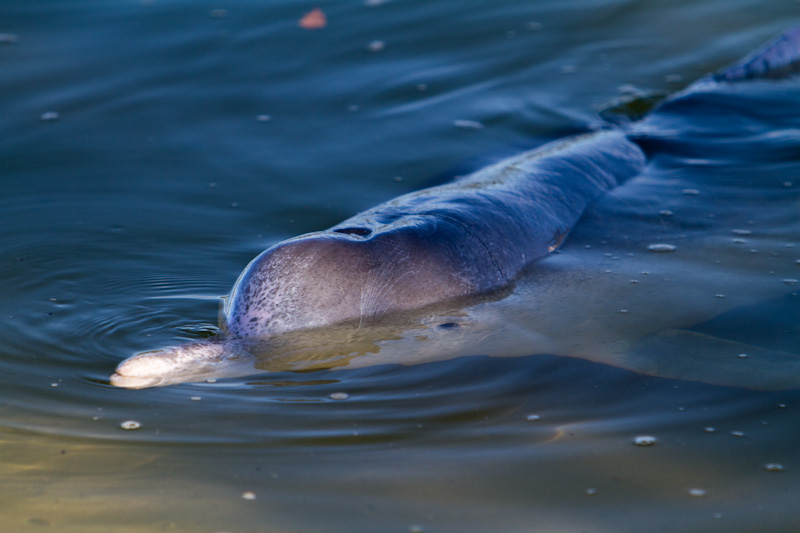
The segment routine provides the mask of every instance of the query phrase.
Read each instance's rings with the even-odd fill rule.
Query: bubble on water
[[[688,188],[687,189],[683,189],[682,192],[685,195],[692,195],[692,196],[701,194],[700,193],[700,191],[696,189]]]
[[[735,244],[743,244],[746,242],[745,239],[740,238],[736,238],[731,241]]]
[[[748,354],[744,353],[739,353],[737,357],[741,359],[744,359],[748,357]]]
[[[702,497],[706,496],[707,492],[706,490],[699,488],[692,488],[688,490],[689,495],[695,497]]]
[[[798,280],[796,279],[783,279],[782,282],[789,285],[796,285],[798,282]]]
[[[59,383],[55,382],[54,382],[49,385],[53,388],[57,388],[59,385]]]
[[[732,232],[734,235],[741,236],[745,236],[752,235],[752,231],[751,230],[743,229],[733,229]]]
[[[530,422],[533,422],[541,420],[541,419],[540,415],[535,414],[531,414],[526,416],[526,420]]]
[[[459,129],[468,130],[479,130],[484,128],[483,124],[477,121],[467,120],[456,120],[453,122],[453,126]]]
[[[716,432],[716,428],[709,426],[704,428],[704,431],[710,433]]]
[[[334,392],[329,395],[330,398],[334,400],[344,400],[348,399],[349,395],[347,393],[343,392]]]
[[[44,113],[40,116],[40,120],[44,122],[51,122],[59,120],[60,116],[58,112],[53,111],[49,111]]]
[[[786,408],[787,406],[786,404],[782,403],[778,404],[778,407],[781,408]]]
[[[371,42],[367,45],[367,47],[368,51],[373,52],[379,52],[385,49],[385,42],[380,40],[376,40]]]
[[[725,295],[723,294],[715,294],[715,297],[718,298],[725,298]]]
[[[767,471],[774,472],[780,472],[784,470],[784,466],[782,464],[776,463],[768,463],[764,465],[764,469]]]
[[[652,252],[661,253],[667,253],[672,252],[676,250],[676,246],[671,244],[661,243],[656,243],[648,246],[647,249]]]
[[[651,446],[655,444],[657,440],[656,437],[648,435],[643,435],[633,438],[633,444],[637,446]]]
[[[620,312],[618,313],[623,314],[627,314],[630,312],[626,309],[622,309],[618,311]]]
[[[664,209],[666,210],[660,210],[659,213],[662,216],[671,216],[674,214],[673,211]]]
[[[194,396],[190,397],[190,400],[195,401],[201,401],[202,399],[202,397],[200,396]]]
[[[256,496],[255,492],[251,491],[246,491],[241,494],[242,498],[246,500],[255,500]]]
[[[124,430],[135,430],[140,428],[141,427],[141,423],[137,421],[133,420],[128,420],[126,421],[125,421],[120,424],[120,428]]]
[[[744,437],[745,435],[745,433],[741,431],[733,431],[729,434],[732,436],[737,437]]]

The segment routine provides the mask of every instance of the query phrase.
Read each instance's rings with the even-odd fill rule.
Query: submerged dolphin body
[[[710,104],[699,110],[723,124],[741,117],[723,106],[710,105],[753,80],[785,78],[800,68],[800,28],[795,28],[735,66],[700,81],[661,104],[651,115],[623,130],[610,129],[562,140],[498,163],[452,183],[400,196],[330,228],[284,241],[263,252],[244,270],[224,304],[220,319],[222,338],[140,354],[122,362],[110,382],[122,387],[144,387],[269,371],[360,366],[383,363],[408,364],[467,355],[526,355],[545,353],[581,357],[656,375],[759,388],[800,387],[800,356],[714,337],[685,329],[726,311],[789,292],[788,286],[753,278],[752,271],[775,271],[775,260],[752,254],[742,256],[740,247],[723,245],[713,232],[699,225],[678,244],[680,253],[658,255],[657,275],[638,281],[653,269],[655,252],[676,246],[651,240],[665,234],[662,220],[646,221],[626,191],[671,186],[669,181],[651,177],[660,152],[687,152],[682,159],[703,167],[690,152],[705,143],[709,132],[686,126],[701,103]],[[608,252],[591,246],[600,241],[613,251],[651,249],[638,256],[631,251],[610,270]],[[781,209],[786,217],[796,216],[799,201],[790,197]],[[634,239],[625,234],[632,219],[644,227]],[[714,265],[725,264],[724,276],[704,263],[713,257]],[[571,231],[570,241],[561,254],[552,254]],[[798,238],[791,234],[774,235],[770,243]],[[731,143],[733,151],[759,144]],[[746,349],[749,358],[730,359]],[[794,268],[788,259],[777,268]],[[684,137],[697,142],[680,144]]]

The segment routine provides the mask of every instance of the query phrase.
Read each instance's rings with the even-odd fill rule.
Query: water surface
[[[516,358],[467,357],[413,366],[383,365],[337,372],[277,373],[140,391],[111,388],[107,378],[119,361],[137,352],[213,335],[219,302],[248,261],[266,247],[288,237],[328,226],[390,197],[462,174],[510,154],[599,124],[598,112],[630,94],[663,95],[731,62],[800,19],[797,3],[752,1],[631,2],[623,0],[458,2],[323,2],[329,25],[318,32],[301,30],[296,22],[315,5],[297,1],[253,2],[11,1],[0,6],[2,82],[0,240],[1,313],[0,371],[0,502],[5,530],[112,531],[643,531],[797,531],[799,395],[795,390],[764,392],[647,375],[597,362],[548,355]],[[618,190],[593,210],[574,233],[565,257],[599,251],[611,263],[657,238],[687,239],[697,246],[682,267],[713,296],[718,283],[743,304],[700,319],[693,330],[788,353],[800,346],[800,302],[783,279],[800,278],[797,206],[798,122],[773,112],[760,90],[753,91],[754,112],[774,128],[753,134],[753,142],[728,145],[745,164],[724,164],[725,139],[711,165],[696,164],[715,143],[686,135],[655,142],[663,158],[632,188]],[[703,262],[702,246],[730,251],[725,269]],[[642,434],[657,437],[654,446],[636,447],[631,441]],[[454,128],[457,120],[479,121],[483,129]],[[664,208],[680,215],[675,222],[651,215]],[[753,230],[743,243],[730,242],[741,228]],[[142,424],[136,431],[119,429],[127,419]]]

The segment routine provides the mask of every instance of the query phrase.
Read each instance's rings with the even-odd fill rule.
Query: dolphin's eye
[[[358,227],[349,227],[345,228],[341,228],[333,230],[333,231],[338,233],[355,235],[359,236],[364,237],[371,235],[372,231],[371,229]]]
[[[438,326],[441,329],[451,329],[459,327],[459,323],[450,322],[446,322],[448,323],[443,323]]]

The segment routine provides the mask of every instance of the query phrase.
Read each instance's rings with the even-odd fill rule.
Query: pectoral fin
[[[669,329],[619,347],[619,355],[624,362],[621,366],[641,373],[663,377],[703,382],[716,385],[742,387],[761,390],[778,390],[800,388],[800,354],[778,351],[682,329]]]

